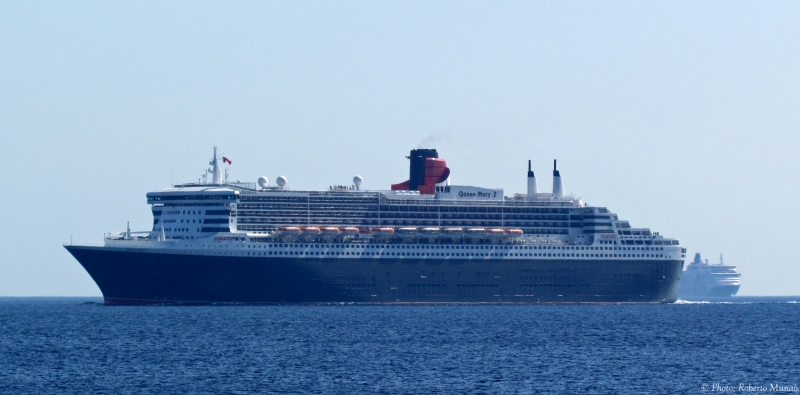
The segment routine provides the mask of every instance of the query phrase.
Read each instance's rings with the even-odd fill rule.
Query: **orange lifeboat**
[[[520,229],[505,229],[505,232],[506,236],[513,237],[519,237],[523,236],[524,232]]]
[[[359,232],[359,229],[355,227],[344,227],[340,229],[340,231],[342,236],[358,236]]]
[[[321,231],[319,227],[311,226],[307,226],[309,227],[300,227],[301,233],[305,236],[316,236],[320,235]]]
[[[321,227],[321,234],[326,237],[334,237],[339,235],[340,231],[338,227],[334,227],[326,226],[325,227]]]
[[[379,227],[373,229],[372,234],[374,237],[385,238],[393,236],[395,232],[393,228],[389,227]]]
[[[282,236],[298,236],[301,234],[301,230],[299,227],[289,226],[282,226],[278,228],[278,234]]]

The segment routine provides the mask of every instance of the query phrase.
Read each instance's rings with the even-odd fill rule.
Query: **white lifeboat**
[[[505,237],[505,231],[502,229],[490,229],[486,230],[486,235],[491,238],[500,238]]]
[[[419,233],[420,237],[433,238],[438,237],[442,234],[441,233],[440,229],[435,227],[425,227],[427,228],[422,228]]]
[[[463,236],[464,232],[462,228],[445,228],[443,232],[443,236],[449,238],[460,238]]]
[[[473,238],[478,239],[487,237],[486,236],[486,230],[482,228],[472,228],[466,230],[466,236],[469,238]]]
[[[404,228],[399,228],[396,233],[398,237],[407,238],[412,238],[417,236],[418,232],[416,228],[410,227],[402,227]]]

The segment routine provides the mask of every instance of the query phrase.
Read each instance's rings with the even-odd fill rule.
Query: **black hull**
[[[78,260],[99,287],[107,304],[308,304],[331,303],[427,303],[671,303],[676,301],[682,260],[472,259],[345,258],[217,256],[156,252],[141,252],[114,248],[67,246],[67,250]]]

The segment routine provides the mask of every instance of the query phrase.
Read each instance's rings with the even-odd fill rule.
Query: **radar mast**
[[[217,155],[217,148],[215,145],[214,150],[213,158],[211,162],[212,168],[211,170],[212,174],[212,184],[222,184],[222,175],[218,164]]]

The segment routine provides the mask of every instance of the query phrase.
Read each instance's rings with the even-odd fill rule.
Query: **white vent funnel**
[[[564,195],[562,182],[559,171],[557,169],[556,164],[556,160],[554,160],[553,181],[553,195],[557,197],[563,197]]]
[[[530,159],[528,164],[527,185],[527,196],[528,200],[533,200],[538,193],[538,187],[536,179],[534,173],[531,168],[531,163]]]

